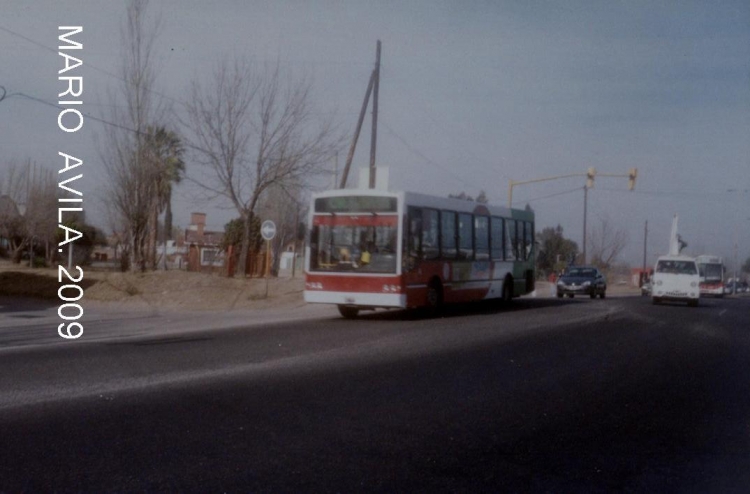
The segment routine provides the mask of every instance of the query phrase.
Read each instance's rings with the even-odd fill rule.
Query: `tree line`
[[[109,120],[117,124],[108,127],[100,154],[108,175],[109,216],[112,230],[118,233],[131,270],[155,269],[158,256],[156,249],[161,216],[166,238],[171,234],[171,195],[173,187],[184,179],[203,190],[206,200],[221,199],[236,211],[238,218],[225,226],[225,248],[230,243],[236,247],[237,272],[245,273],[247,256],[238,254],[258,249],[257,232],[259,213],[272,211],[280,226],[277,243],[296,237],[304,189],[332,158],[343,141],[335,132],[332,120],[320,120],[312,106],[312,84],[308,78],[295,78],[281,70],[279,64],[256,67],[240,56],[220,60],[206,80],[194,81],[187,101],[180,104],[184,118],[175,117],[175,108],[158,95],[155,66],[160,19],[149,14],[149,0],[132,0],[128,5],[123,32],[123,54],[119,88],[113,99],[125,105],[113,105]]]

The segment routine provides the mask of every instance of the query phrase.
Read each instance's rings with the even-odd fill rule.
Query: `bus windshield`
[[[723,265],[711,263],[712,264],[699,264],[699,269],[701,278],[706,281],[722,281],[723,277]]]
[[[397,215],[379,216],[323,216],[315,218],[311,233],[310,244],[311,253],[310,266],[311,271],[322,272],[351,272],[396,274],[397,268]]]

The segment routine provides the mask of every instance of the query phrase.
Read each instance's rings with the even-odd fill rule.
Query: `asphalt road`
[[[49,339],[45,325],[26,318],[25,331],[12,324],[5,313],[0,325],[0,492],[119,492],[480,491],[521,492],[747,492],[750,487],[750,299],[702,300],[698,309],[677,305],[652,306],[645,297],[597,299],[521,299],[509,310],[487,305],[453,308],[442,318],[424,319],[397,312],[368,315],[356,321],[345,321],[327,309],[296,314],[291,322],[206,319],[197,327],[172,316],[133,314],[101,318],[92,324],[91,339],[70,344]]]

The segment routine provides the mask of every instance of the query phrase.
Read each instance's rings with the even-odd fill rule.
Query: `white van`
[[[670,256],[658,257],[652,280],[652,300],[655,305],[665,301],[679,301],[686,302],[691,306],[698,306],[700,294],[700,278],[698,269],[695,259],[687,256]]]

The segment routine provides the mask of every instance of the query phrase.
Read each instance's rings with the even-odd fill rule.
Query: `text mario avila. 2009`
[[[75,133],[83,127],[84,119],[80,109],[82,105],[83,81],[79,68],[83,65],[80,55],[84,45],[74,40],[74,36],[84,31],[82,26],[59,26],[59,40],[58,53],[63,63],[62,67],[58,72],[58,80],[63,90],[58,95],[58,105],[62,108],[57,117],[58,128],[67,133]],[[77,339],[83,335],[83,326],[79,320],[83,315],[83,307],[79,304],[84,292],[79,284],[83,279],[84,273],[80,266],[69,266],[73,274],[61,264],[58,268],[58,282],[62,284],[57,291],[61,304],[58,309],[58,315],[64,321],[58,327],[58,335],[66,339]],[[58,252],[63,253],[63,247],[67,245],[69,253],[75,241],[82,237],[82,233],[63,224],[63,213],[68,212],[82,212],[83,193],[77,189],[76,181],[84,176],[79,168],[84,162],[70,154],[58,152],[65,165],[58,170],[59,180],[58,186],[65,191],[58,200],[58,228],[63,230],[65,236],[58,246]],[[76,53],[79,57],[71,55],[69,51]]]

